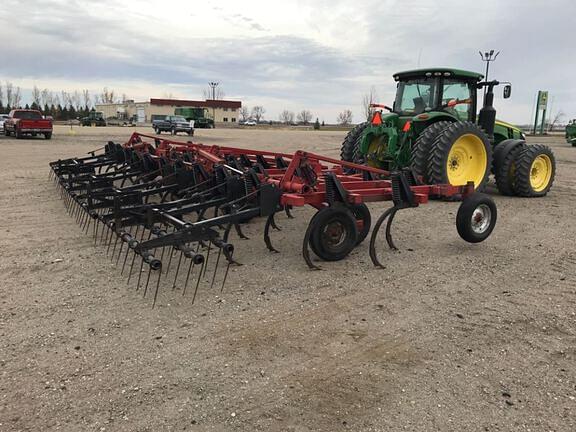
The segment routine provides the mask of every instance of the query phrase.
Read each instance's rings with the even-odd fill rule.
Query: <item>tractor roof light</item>
[[[444,76],[448,77],[452,75],[451,74],[450,72],[444,72]]]
[[[428,72],[424,75],[427,77],[431,77],[432,75],[432,73],[430,72]]]

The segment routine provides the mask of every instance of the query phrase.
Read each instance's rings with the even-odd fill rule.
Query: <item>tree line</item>
[[[3,84],[0,81],[0,113],[4,114],[9,112],[13,109],[33,109],[41,111],[46,116],[50,116],[56,120],[69,120],[87,116],[90,111],[94,110],[95,105],[99,103],[119,103],[128,99],[124,93],[120,96],[112,89],[104,87],[100,93],[92,95],[88,89],[71,91],[54,91],[46,88],[41,89],[35,85],[31,92],[31,100],[24,104],[21,88],[8,81]]]

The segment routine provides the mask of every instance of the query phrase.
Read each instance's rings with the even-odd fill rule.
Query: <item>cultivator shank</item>
[[[265,217],[264,242],[270,251],[277,252],[271,241],[270,229],[278,229],[274,215],[284,211],[291,218],[291,208],[309,205],[319,209],[308,225],[304,236],[302,252],[305,261],[312,270],[320,268],[311,259],[310,250],[321,259],[331,261],[341,260],[368,235],[371,223],[370,213],[365,202],[392,201],[393,205],[378,218],[370,238],[370,256],[375,265],[383,267],[376,254],[377,233],[386,221],[386,240],[391,249],[396,249],[391,234],[392,221],[399,210],[418,206],[433,198],[463,197],[464,202],[459,211],[458,233],[467,241],[478,242],[489,236],[496,219],[496,209],[489,198],[474,193],[474,185],[425,185],[409,170],[391,172],[346,162],[302,151],[291,154],[180,142],[134,133],[123,146],[112,142],[84,157],[51,162],[51,173],[69,212],[86,232],[93,235],[95,244],[104,245],[111,258],[131,280],[137,279],[136,286],[146,296],[152,278],[154,286],[153,301],[155,305],[162,281],[185,294],[189,283],[194,282],[193,302],[203,280],[214,286],[220,264],[225,261],[226,268],[218,283],[223,291],[230,265],[239,264],[234,257],[235,248],[229,239],[233,228],[240,238],[245,238],[241,226],[255,217]],[[476,212],[481,205],[491,210],[488,230],[474,230],[486,213]],[[212,269],[208,271],[210,256],[216,256]],[[174,276],[168,277],[170,268],[175,268]],[[477,205],[469,205],[471,197]]]

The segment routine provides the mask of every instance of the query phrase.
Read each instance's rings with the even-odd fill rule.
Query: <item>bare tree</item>
[[[308,110],[303,110],[297,114],[297,119],[300,123],[307,124],[312,120],[312,115],[310,111]]]
[[[248,107],[244,106],[239,109],[239,114],[241,122],[242,121],[246,121],[249,117],[250,112]]]
[[[90,107],[91,103],[91,99],[90,94],[88,89],[84,89],[82,92],[82,96],[84,104],[84,106],[89,107]]]
[[[13,102],[12,107],[16,107],[20,108],[21,102],[21,90],[19,86],[18,86],[14,88],[13,95]]]
[[[53,103],[53,99],[52,92],[46,88],[41,91],[41,101],[42,105],[49,105],[49,106]]]
[[[4,99],[3,92],[2,84],[0,82],[0,103],[2,103]]]
[[[6,81],[5,83],[6,95],[7,105],[13,106],[13,84],[10,82]]]
[[[292,124],[294,121],[295,115],[293,112],[286,110],[284,110],[279,116],[280,121],[286,124]]]
[[[214,95],[212,89],[213,88],[209,87],[203,89],[203,95],[204,99],[209,100],[220,100],[224,99],[225,95],[224,91],[221,88],[217,87],[214,90]]]
[[[261,118],[262,120],[265,112],[266,112],[263,106],[254,106],[252,109],[252,117],[257,121],[255,122],[260,122]]]
[[[561,110],[560,109],[548,124],[548,128],[547,130],[548,132],[552,131],[554,127],[557,123],[561,121],[561,120],[565,115],[563,111]]]
[[[376,88],[372,85],[369,92],[363,95],[362,100],[362,108],[365,119],[368,121],[370,120],[374,112],[374,110],[370,105],[377,102],[378,96],[376,92]]]
[[[79,109],[81,106],[81,97],[80,93],[76,90],[71,94],[71,101],[76,109]]]
[[[32,94],[31,94],[33,102],[34,103],[38,106],[40,106],[41,100],[41,92],[37,85],[34,85],[32,90]]]
[[[168,99],[174,99],[175,97],[173,93],[171,92],[166,92],[163,94],[163,98]]]
[[[338,114],[337,120],[340,125],[348,125],[352,123],[352,119],[353,115],[351,110],[347,109]]]
[[[114,89],[110,89],[110,90],[106,87],[104,87],[99,97],[100,102],[104,104],[109,104],[116,103],[117,99]]]

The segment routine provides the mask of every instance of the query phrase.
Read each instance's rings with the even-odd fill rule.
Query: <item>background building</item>
[[[207,116],[214,119],[216,123],[234,123],[238,122],[239,111],[242,105],[240,101],[220,100],[210,100],[200,101],[188,100],[151,98],[149,102],[134,102],[134,100],[127,100],[121,103],[101,104],[96,104],[96,111],[102,111],[105,118],[116,117],[120,119],[128,119],[135,115],[137,123],[149,123],[156,119],[162,118],[167,115],[174,115],[175,108],[206,108]]]

